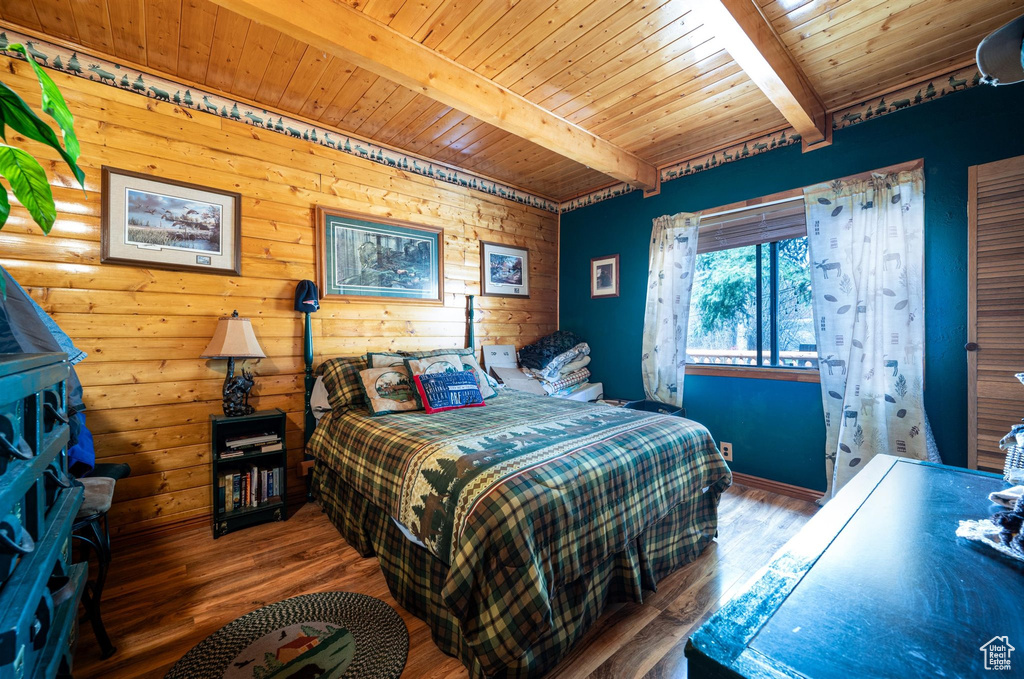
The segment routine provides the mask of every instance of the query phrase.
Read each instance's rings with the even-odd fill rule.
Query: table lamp
[[[237,310],[229,317],[223,317],[219,319],[212,339],[202,354],[200,358],[219,359],[228,359],[228,365],[223,390],[223,406],[224,414],[231,417],[249,415],[256,409],[248,403],[249,393],[254,384],[253,374],[242,368],[242,376],[234,376],[234,359],[261,358],[266,357],[255,336],[249,318],[239,318]]]

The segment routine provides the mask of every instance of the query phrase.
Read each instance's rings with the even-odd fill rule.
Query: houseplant
[[[23,45],[15,43],[7,46],[5,51],[21,54],[31,66],[41,87],[41,109],[57,123],[63,138],[63,148],[54,130],[36,114],[20,96],[4,83],[0,82],[0,153],[0,177],[6,179],[14,196],[29,213],[45,234],[49,233],[56,219],[56,211],[52,191],[43,167],[30,153],[8,143],[8,128],[30,139],[49,146],[58,152],[84,190],[84,173],[77,165],[80,149],[73,127],[73,118],[62,95],[54,82],[27,52]],[[0,230],[5,225],[10,213],[10,204],[6,188],[0,192]],[[4,293],[5,282],[0,276],[0,294]]]

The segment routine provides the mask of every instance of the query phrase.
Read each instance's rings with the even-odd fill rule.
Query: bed
[[[346,541],[365,557],[376,555],[391,592],[402,606],[428,623],[439,649],[462,660],[473,677],[539,676],[562,658],[611,602],[642,601],[644,590],[655,590],[659,578],[695,558],[716,537],[718,496],[731,484],[731,474],[705,427],[687,419],[504,390],[481,407],[433,414],[418,412],[371,417],[346,378],[361,367],[360,359],[330,359],[317,369],[332,381],[332,410],[321,418],[306,449],[314,457],[313,492]]]

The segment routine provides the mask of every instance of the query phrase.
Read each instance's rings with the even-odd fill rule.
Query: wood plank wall
[[[210,513],[209,414],[218,412],[226,362],[199,359],[219,317],[233,312],[250,317],[267,359],[247,362],[257,372],[256,408],[281,408],[289,414],[289,459],[292,469],[302,457],[302,320],[292,306],[296,281],[314,278],[314,205],[321,205],[396,218],[445,229],[445,305],[326,302],[312,320],[317,359],[384,350],[465,346],[466,294],[479,293],[479,239],[529,247],[532,293],[530,300],[478,297],[477,342],[523,345],[557,329],[557,219],[556,215],[399,171],[305,142],[51,71],[75,115],[87,185],[83,195],[49,149],[15,136],[15,143],[46,159],[60,215],[50,236],[45,238],[19,206],[0,235],[0,261],[90,357],[76,367],[85,388],[88,421],[101,461],[131,463],[132,477],[119,482],[110,518],[116,535],[127,535],[200,519]],[[243,261],[241,278],[100,264],[100,166],[108,165],[242,193]],[[2,57],[3,80],[38,110],[40,93],[27,64]],[[302,481],[293,473],[289,489],[297,498],[303,490]]]

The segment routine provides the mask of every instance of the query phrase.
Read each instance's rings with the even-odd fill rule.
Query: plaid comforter
[[[705,428],[685,419],[506,391],[483,407],[429,415],[419,412],[372,418],[362,409],[337,410],[321,420],[310,442],[310,451],[338,483],[361,496],[409,529],[447,569],[440,597],[485,674],[499,674],[557,626],[551,603],[557,593],[622,553],[635,549],[634,542],[648,530],[652,580],[693,558],[712,538],[717,527],[717,497],[730,484],[730,473]],[[649,530],[671,514],[671,535]]]

